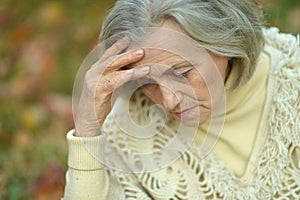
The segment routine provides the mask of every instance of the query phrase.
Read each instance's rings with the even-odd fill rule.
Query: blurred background
[[[69,1],[65,0],[53,1],[29,0],[25,1],[9,0],[0,0],[0,199],[16,200],[23,199],[50,200],[58,199],[62,196],[65,182],[64,177],[66,168],[67,150],[65,135],[73,126],[71,99],[73,83],[76,73],[82,61],[96,43],[100,29],[102,20],[108,8],[112,7],[115,1],[111,0],[85,1],[77,0]],[[267,26],[278,26],[281,31],[296,34],[300,32],[300,0],[259,0],[264,7]]]

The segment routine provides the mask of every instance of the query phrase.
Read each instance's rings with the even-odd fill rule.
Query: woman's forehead
[[[210,57],[205,49],[199,46],[198,42],[193,40],[185,34],[177,30],[172,27],[166,27],[162,26],[164,27],[160,27],[148,30],[146,27],[144,31],[145,35],[141,40],[133,41],[127,50],[140,49],[144,49],[145,53],[144,57],[138,62],[133,64],[129,65],[130,68],[142,65],[153,64],[159,64],[167,66],[171,66],[179,62],[185,61],[189,63],[194,66],[197,66],[205,60],[209,60]]]
[[[157,49],[145,48],[144,49],[144,57],[139,61],[130,65],[131,67],[135,67],[143,65],[156,66],[160,66],[171,67],[180,62],[186,61],[183,57],[174,53],[170,52],[166,50]]]

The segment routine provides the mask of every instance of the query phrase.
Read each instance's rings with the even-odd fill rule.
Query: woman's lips
[[[189,117],[196,107],[196,106],[189,108],[184,110],[180,112],[173,112],[173,113],[177,118],[181,119]]]

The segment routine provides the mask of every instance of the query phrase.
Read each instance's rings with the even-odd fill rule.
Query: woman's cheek
[[[147,86],[147,87],[142,89],[143,93],[154,103],[156,104],[160,104],[161,105],[162,103],[161,94],[159,90],[158,86]]]
[[[204,79],[199,75],[198,77],[194,76],[190,82],[190,84],[192,87],[194,92],[197,99],[201,101],[210,100],[210,94],[206,83]]]

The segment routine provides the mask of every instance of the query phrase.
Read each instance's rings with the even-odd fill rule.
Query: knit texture
[[[158,165],[162,162],[160,152],[176,134],[178,124],[171,118],[167,121],[164,127],[160,127],[161,113],[153,111],[151,121],[156,124],[160,134],[142,141],[138,141],[121,132],[112,116],[106,120],[103,128],[106,134],[93,139],[85,139],[79,144],[79,139],[74,139],[71,131],[68,135],[69,149],[69,169],[67,175],[67,184],[65,192],[65,199],[75,199],[142,200],[146,199],[169,200],[225,199],[299,199],[300,193],[300,56],[299,37],[279,33],[278,28],[264,29],[266,41],[265,51],[271,56],[271,65],[268,83],[268,92],[258,132],[262,141],[259,145],[255,145],[245,173],[243,177],[237,177],[232,169],[224,162],[219,159],[212,153],[203,159],[199,159],[199,146],[193,145],[188,149],[174,162],[154,172],[136,173],[129,173],[116,170],[94,162],[102,156],[110,166],[117,166],[116,162],[128,160],[128,154],[154,152],[153,162]],[[150,120],[145,113],[149,112],[149,107],[153,104],[141,93],[137,93],[132,99],[131,108],[132,118],[139,123],[146,123]],[[139,156],[130,159],[131,163],[122,164],[130,171],[137,167],[141,168],[145,167],[140,163]],[[106,154],[97,153],[97,148]],[[107,145],[107,149],[102,147]]]

